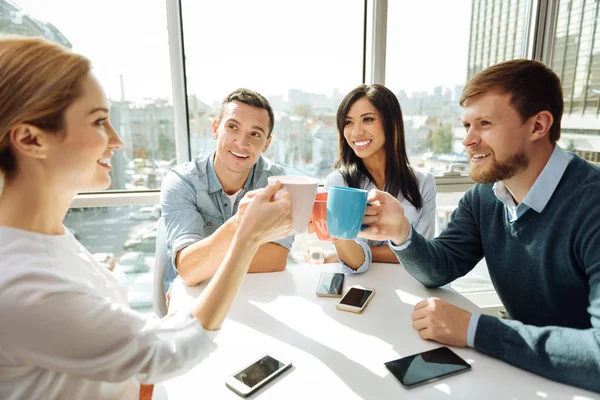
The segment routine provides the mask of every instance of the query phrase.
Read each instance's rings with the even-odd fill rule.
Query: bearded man
[[[364,223],[370,226],[359,235],[374,240],[386,240],[406,270],[426,287],[439,287],[465,275],[484,257],[494,286],[509,315],[507,319],[472,313],[435,298],[427,299],[417,304],[412,315],[412,325],[421,338],[455,346],[468,346],[518,367],[560,382],[600,392],[600,168],[557,146],[561,134],[560,124],[563,111],[563,94],[558,76],[542,63],[531,60],[513,60],[492,66],[475,75],[467,84],[460,99],[466,136],[463,142],[470,157],[470,176],[477,184],[467,191],[453,214],[448,228],[435,239],[427,240],[409,224],[401,204],[386,192],[373,191],[368,195],[372,204],[365,213]]]

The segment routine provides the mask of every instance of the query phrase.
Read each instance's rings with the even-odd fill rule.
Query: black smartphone
[[[350,288],[346,294],[342,298],[336,306],[336,308],[341,310],[348,311],[356,313],[362,313],[366,307],[369,302],[375,294],[375,290],[370,288],[365,288],[361,286],[355,286]]]
[[[343,290],[343,286],[345,275],[341,273],[322,272],[319,281],[316,292],[316,295],[322,297],[341,297]]]
[[[401,383],[405,388],[412,388],[420,385],[438,380],[442,378],[470,370],[472,366],[447,347],[441,347],[436,349],[384,363],[387,368]]]
[[[265,385],[270,381],[292,366],[292,362],[283,357],[273,353],[269,353],[231,376],[226,381],[226,386],[242,397],[246,397],[253,393]]]

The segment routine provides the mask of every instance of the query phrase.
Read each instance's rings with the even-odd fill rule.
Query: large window
[[[478,71],[500,61],[531,56],[530,39],[543,37],[534,18],[545,19],[530,7],[542,5],[556,23],[550,30],[550,56],[545,60],[561,77],[565,90],[565,112],[561,145],[594,162],[600,162],[600,34],[597,28],[599,2],[591,0],[564,0],[557,2],[522,0],[390,0],[386,1],[338,0],[275,1],[107,0],[97,4],[79,0],[0,0],[0,35],[44,36],[89,57],[111,103],[111,121],[126,142],[113,161],[113,189],[121,192],[79,195],[64,222],[98,259],[107,263],[140,299],[131,302],[139,309],[148,309],[157,215],[158,193],[164,175],[176,163],[198,155],[206,155],[216,147],[209,128],[223,97],[240,86],[258,91],[267,97],[275,110],[274,139],[266,155],[286,168],[289,174],[326,177],[338,153],[335,115],[342,97],[360,83],[383,83],[398,96],[404,115],[407,146],[411,162],[446,177],[438,179],[438,230],[443,229],[469,181],[463,177],[468,165],[461,142],[464,134],[458,100],[466,81]],[[304,262],[306,248],[320,246],[326,253],[332,246],[318,242],[314,235],[298,235],[290,256],[290,262]],[[378,38],[386,42],[385,52],[376,47]]]
[[[449,1],[441,0],[405,1],[398,0],[388,2],[386,66],[385,84],[396,93],[403,111],[407,148],[412,164],[429,169],[436,174],[447,172],[458,174],[467,172],[468,162],[462,143],[464,129],[460,121],[461,109],[458,102],[467,79],[479,71],[491,65],[505,60],[525,57],[524,37],[528,0],[459,0]]]
[[[110,116],[111,122],[123,138],[124,147],[113,156],[112,190],[140,190],[160,188],[162,178],[175,162],[175,138],[173,126],[172,90],[165,1],[161,0],[106,0],[99,4],[76,0],[0,0],[0,36],[15,35],[42,36],[83,54],[92,61],[94,73],[102,85],[111,104]],[[160,207],[156,205],[143,206],[71,208],[64,221],[65,226],[73,232],[78,240],[100,261],[105,263],[128,288],[130,305],[140,311],[152,311],[152,275],[156,238],[156,220],[160,215]]]
[[[403,111],[407,151],[412,164],[429,170],[439,176],[456,177],[468,173],[468,158],[461,143],[466,133],[461,122],[462,110],[458,102],[465,84],[475,73],[489,66],[505,60],[525,57],[525,35],[529,0],[456,0],[452,1],[438,0],[408,1],[388,1],[386,49],[385,83],[397,96]],[[484,260],[473,271],[453,283],[453,287],[462,292],[494,292]],[[443,190],[438,186],[437,205],[436,234],[440,233],[446,226],[463,193],[460,189]]]
[[[159,205],[151,206],[90,207],[86,208],[71,208],[64,221],[65,226],[72,232],[79,242],[89,250],[98,261],[104,263],[128,289],[129,302],[132,308],[146,312],[152,310],[152,288],[157,229],[157,221],[161,214]]]
[[[332,165],[337,155],[337,130],[335,124],[335,115],[339,104],[344,95],[363,81],[364,0],[309,0],[298,2],[271,0],[248,1],[238,0],[224,2],[183,0],[182,7],[188,98],[190,137],[192,156],[206,155],[216,147],[211,134],[210,125],[223,97],[238,87],[245,87],[257,91],[269,99],[275,113],[273,141],[265,156],[286,167],[288,174],[324,177],[332,170]]]
[[[160,188],[162,177],[175,162],[175,140],[173,123],[172,91],[165,0],[106,0],[98,3],[76,0],[0,0],[0,35],[16,35],[43,36],[83,54],[92,61],[94,73],[102,85],[111,103],[110,121],[120,134],[124,142],[124,148],[113,157],[112,190],[140,190]]]

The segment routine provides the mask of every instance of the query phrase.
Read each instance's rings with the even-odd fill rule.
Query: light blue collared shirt
[[[517,206],[512,196],[502,181],[496,182],[492,188],[496,197],[505,205],[505,209],[508,221],[512,223],[516,221],[531,208],[540,214],[546,206],[573,156],[556,145],[552,154],[546,165],[521,203]]]
[[[527,211],[531,209],[539,213],[543,211],[559,183],[573,156],[565,151],[556,144],[555,147],[547,163],[521,203],[517,206],[512,196],[502,181],[496,182],[492,188],[496,197],[504,204],[507,218],[510,223],[513,223],[523,216]],[[481,314],[473,313],[470,321],[467,334],[467,345],[474,348],[475,336],[478,322]],[[412,228],[406,240],[406,241],[398,246],[394,246],[390,241],[388,243],[392,250],[398,251],[406,248],[410,245],[412,237]]]
[[[214,152],[207,156],[196,157],[191,161],[175,167],[164,178],[161,189],[161,205],[166,227],[167,252],[169,257],[168,264],[165,269],[163,282],[165,293],[178,273],[175,267],[175,257],[180,250],[211,235],[230,218],[237,213],[239,202],[249,190],[267,187],[269,176],[285,175],[284,168],[267,160],[261,156],[252,169],[243,187],[233,203],[224,191],[214,169]],[[294,235],[274,242],[290,250],[294,240]]]

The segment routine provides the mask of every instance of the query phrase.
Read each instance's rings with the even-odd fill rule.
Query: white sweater
[[[214,347],[213,334],[206,332],[199,322],[186,313],[163,319],[145,317],[129,308],[125,289],[107,269],[95,261],[87,250],[69,233],[53,236],[4,227],[0,228],[0,399],[139,399],[139,383],[155,383],[186,372],[207,356]]]

